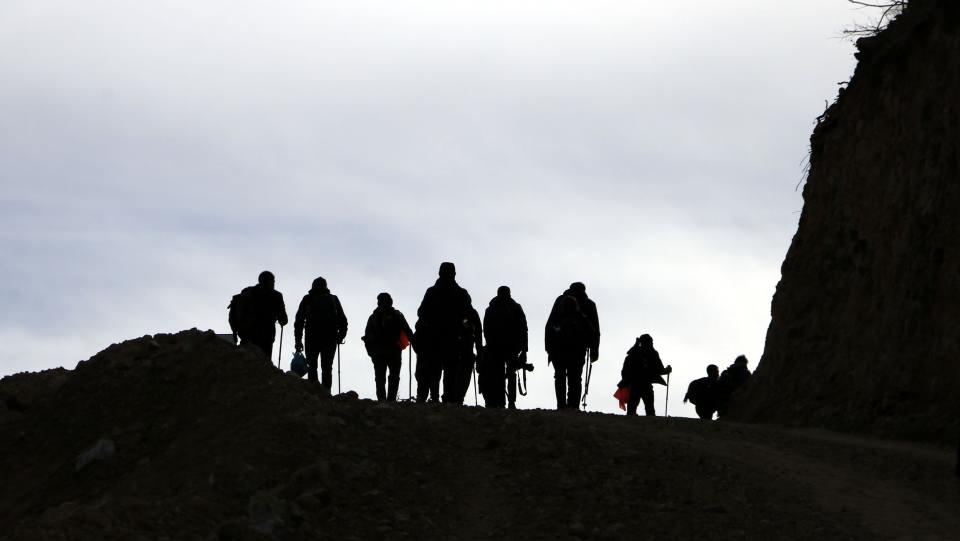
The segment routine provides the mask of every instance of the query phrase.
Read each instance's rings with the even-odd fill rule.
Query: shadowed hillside
[[[960,250],[960,62],[960,4],[951,0],[912,0],[904,13],[879,35],[857,41],[859,64],[848,86],[823,116],[811,138],[810,174],[803,193],[805,202],[798,230],[782,268],[782,278],[774,299],[764,355],[751,382],[732,411],[731,418],[871,432],[893,436],[956,441],[960,420]]]
[[[115,345],[72,370],[26,374],[0,379],[4,400],[0,420],[0,540],[73,539],[582,539],[691,538],[702,539],[887,539],[915,533],[939,536],[960,526],[954,482],[943,473],[951,468],[951,451],[723,423],[540,411],[495,411],[465,407],[378,403],[323,395],[307,382],[280,373],[265,357],[230,345],[209,332],[187,331],[174,335],[149,336]]]

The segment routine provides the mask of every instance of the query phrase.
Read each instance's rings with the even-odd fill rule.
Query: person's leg
[[[318,376],[318,360],[320,353],[319,349],[314,347],[312,345],[305,348],[305,356],[307,364],[307,372],[308,380],[315,383],[319,381]]]
[[[553,358],[555,391],[557,403],[557,409],[561,410],[566,408],[566,383],[567,379],[566,370],[561,361]]]
[[[398,355],[394,358],[389,360],[387,364],[389,371],[389,375],[387,379],[387,400],[391,402],[396,401],[400,382],[400,376],[402,364],[402,355]]]
[[[430,369],[430,352],[422,351],[417,354],[417,362],[415,374],[415,378],[417,383],[416,397],[417,403],[422,403],[426,401],[429,395],[431,386]]]
[[[585,357],[581,356],[577,359],[572,359],[570,363],[571,366],[568,372],[568,394],[567,407],[579,410],[583,384],[582,382]]]
[[[458,404],[464,404],[467,395],[470,391],[470,389],[473,384],[473,377],[475,362],[474,354],[462,354],[459,359],[460,380],[455,402]]]
[[[631,385],[629,397],[627,403],[627,415],[632,416],[636,416],[638,406],[641,400],[641,394],[639,385]]]
[[[518,370],[512,369],[506,373],[507,385],[507,389],[508,409],[515,409],[515,405],[517,394],[517,386]]]
[[[431,401],[435,402],[439,402],[441,398],[440,389],[440,385],[441,381],[444,377],[444,359],[446,355],[445,350],[437,350],[431,360],[429,367],[429,392]]]
[[[242,341],[241,345],[250,344],[261,350],[266,356],[272,363],[272,351],[273,339],[269,337],[258,337],[256,336]]]
[[[332,375],[333,363],[336,355],[337,345],[336,343],[330,343],[328,344],[321,344],[320,349],[321,381],[323,386],[332,392]]]
[[[379,357],[375,357],[372,359],[375,373],[375,379],[376,397],[378,401],[384,401],[386,398],[386,379],[387,363],[386,359]]]
[[[486,406],[490,408],[504,408],[504,391],[506,356],[503,352],[487,347],[484,361],[483,386]]]
[[[644,404],[645,412],[646,415],[651,417],[656,416],[654,404],[654,393],[652,384],[647,384],[642,387],[642,393],[641,397]]]
[[[712,420],[713,414],[713,410],[707,406],[702,404],[700,405],[696,405],[695,408],[697,414],[700,419],[705,420]]]
[[[460,391],[462,375],[458,360],[457,352],[448,350],[443,352],[443,357],[441,363],[443,387],[442,397],[441,398],[443,403],[456,403],[458,395]]]

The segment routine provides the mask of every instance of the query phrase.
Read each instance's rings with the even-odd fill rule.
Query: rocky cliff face
[[[820,120],[811,138],[811,170],[803,193],[805,202],[800,224],[782,268],[782,279],[775,294],[764,355],[750,384],[738,398],[732,417],[743,420],[819,426],[905,437],[954,440],[960,423],[960,172],[960,4],[954,0],[912,0],[904,13],[879,35],[857,41],[859,65],[848,86]]]

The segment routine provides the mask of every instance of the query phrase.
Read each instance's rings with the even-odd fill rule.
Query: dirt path
[[[877,539],[960,539],[960,481],[951,475],[955,453],[954,449],[924,444],[874,439],[818,430],[783,429],[719,423],[714,431],[729,437],[710,439],[712,453],[746,460],[784,484],[783,488],[811,494],[823,510],[852,518]]]
[[[241,541],[331,539],[462,540],[485,539],[562,540],[605,539],[790,540],[960,539],[960,482],[953,475],[955,449],[813,431],[674,418],[667,419],[546,411],[501,411],[438,405],[392,404],[326,398],[301,381],[282,376],[265,360],[238,352],[215,337],[193,332],[129,342],[114,348],[70,374],[54,374],[63,385],[49,386],[47,376],[0,386],[0,390],[47,389],[44,393],[23,393],[25,407],[0,416],[0,540],[232,539]],[[115,443],[115,455],[78,470],[76,456],[104,437]]]

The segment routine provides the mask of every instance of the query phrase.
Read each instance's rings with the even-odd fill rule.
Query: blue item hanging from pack
[[[308,368],[307,362],[305,356],[300,352],[295,352],[290,363],[290,371],[302,378],[303,376],[307,374]]]

